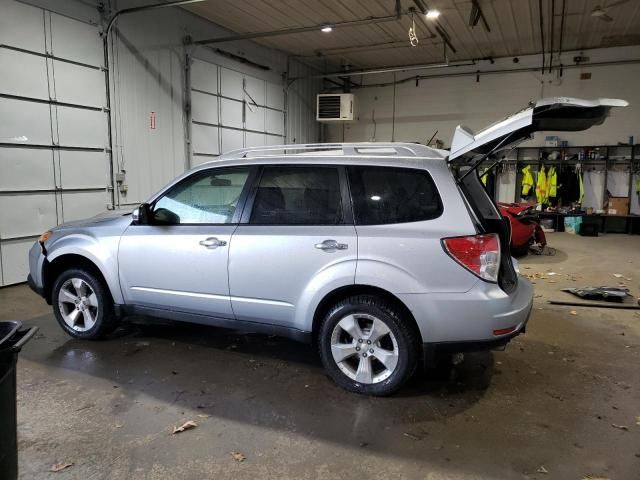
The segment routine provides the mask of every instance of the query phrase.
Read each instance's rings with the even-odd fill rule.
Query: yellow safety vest
[[[533,176],[531,172],[530,166],[526,165],[522,170],[523,177],[522,180],[522,197],[526,197],[529,196],[534,183]]]
[[[551,166],[548,170],[547,177],[547,198],[555,198],[557,195],[557,173],[555,167]]]
[[[536,198],[538,203],[545,203],[547,200],[547,182],[545,172],[545,166],[541,165],[537,175],[536,194]]]
[[[584,199],[584,191],[583,176],[581,168],[577,173],[578,178],[579,182],[579,198],[578,203],[582,204]]]
[[[487,185],[487,181],[488,175],[489,167],[488,167],[484,169],[481,175],[481,179],[482,183],[486,186]]]

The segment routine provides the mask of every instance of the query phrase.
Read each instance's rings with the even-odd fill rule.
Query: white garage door
[[[200,60],[194,60],[191,69],[192,141],[193,165],[199,164],[230,150],[252,146],[276,145],[284,143],[284,94],[282,85],[257,78],[254,76]]]
[[[15,2],[4,2],[0,16],[0,286],[26,281],[27,272],[27,252],[36,237],[45,230],[60,223],[91,216],[105,210],[110,202],[107,122],[102,45],[97,27],[34,7]]]

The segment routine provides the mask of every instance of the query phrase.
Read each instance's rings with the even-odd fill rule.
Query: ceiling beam
[[[279,36],[305,33],[310,32],[318,32],[324,27],[329,26],[334,29],[359,26],[386,22],[397,21],[397,14],[383,16],[373,16],[362,19],[339,22],[334,23],[326,22],[313,26],[288,28],[277,30],[261,32],[254,32],[241,34],[237,34],[221,37],[192,41],[193,45],[206,45],[244,40],[249,40]]]
[[[477,26],[479,20],[482,20],[484,26],[486,31],[490,33],[491,31],[487,21],[481,8],[477,0],[471,0],[472,6],[470,17],[469,25],[473,27]]]

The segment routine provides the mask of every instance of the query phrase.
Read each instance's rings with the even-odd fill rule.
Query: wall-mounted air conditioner
[[[317,94],[317,111],[316,120],[320,122],[353,121],[355,117],[355,113],[354,94]]]

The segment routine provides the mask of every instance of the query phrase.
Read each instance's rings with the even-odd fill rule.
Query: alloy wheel
[[[75,331],[81,332],[85,332],[91,329],[95,324],[97,318],[99,305],[97,296],[91,287],[85,280],[78,278],[70,278],[64,282],[59,291],[58,296],[58,307],[61,315],[66,324]]]
[[[351,379],[362,384],[373,384],[378,383],[390,377],[397,367],[399,356],[398,344],[396,338],[384,321],[373,315],[362,313],[348,314],[337,322],[332,332],[331,339],[331,352],[334,360],[341,371]]]

